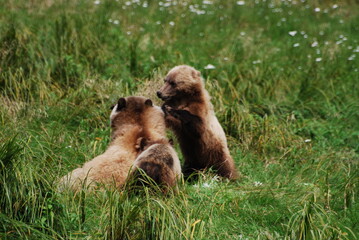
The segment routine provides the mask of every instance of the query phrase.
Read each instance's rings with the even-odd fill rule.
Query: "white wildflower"
[[[169,25],[174,26],[175,24],[172,20],[171,22],[170,20]]]
[[[255,188],[256,187],[263,185],[264,184],[258,181],[255,181],[254,184]]]
[[[210,5],[214,3],[212,1],[204,0],[203,3],[203,4]]]
[[[312,43],[311,46],[312,47],[317,47],[318,46],[318,42],[316,41]]]
[[[119,24],[119,20],[114,20],[113,23],[117,25]]]
[[[245,5],[245,1],[237,1],[237,5],[241,5],[239,6]]]
[[[321,10],[321,9],[317,7],[317,8],[314,9],[315,12],[320,12]]]
[[[291,31],[290,30],[289,35],[294,36],[297,34],[297,31]]]
[[[213,66],[215,65],[209,64],[203,68],[206,69],[214,69],[217,67]]]
[[[261,63],[261,60],[256,60],[251,63],[255,64],[253,65]]]
[[[322,60],[323,59],[319,57],[314,60],[317,62],[321,62]]]
[[[348,58],[349,61],[353,61],[354,60],[356,56],[354,54],[352,55]]]
[[[293,43],[293,47],[299,47],[301,45],[299,43],[295,43],[294,45]]]
[[[311,142],[311,139],[305,139],[304,142],[307,143]]]
[[[96,5],[99,5],[101,3],[99,2],[101,1],[98,0],[94,1],[95,6]]]
[[[338,6],[339,5],[335,4],[331,7],[334,9],[338,8]]]

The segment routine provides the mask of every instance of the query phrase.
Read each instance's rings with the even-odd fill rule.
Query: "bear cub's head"
[[[154,106],[151,100],[147,98],[139,96],[131,96],[119,98],[117,104],[112,107],[112,111],[110,117],[111,126],[112,130],[112,137],[120,132],[124,132],[132,125],[139,126],[147,131],[154,132],[160,135],[165,136],[165,131],[164,114],[160,107]]]
[[[181,65],[173,68],[169,71],[164,80],[164,84],[161,89],[157,92],[157,96],[165,102],[169,102],[179,100],[188,97],[192,97],[198,95],[203,87],[203,82],[201,77],[201,73],[192,67],[185,65]]]

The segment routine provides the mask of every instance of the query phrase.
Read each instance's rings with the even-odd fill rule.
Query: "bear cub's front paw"
[[[177,119],[180,119],[180,113],[179,115],[178,110],[175,109],[167,105],[163,107],[165,108],[165,110],[165,112],[164,110],[166,116],[171,116]]]
[[[169,106],[167,105],[162,105],[161,110],[162,108],[162,111],[166,114],[164,115],[169,115],[171,110],[173,109]]]

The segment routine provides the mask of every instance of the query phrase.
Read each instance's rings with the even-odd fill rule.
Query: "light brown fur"
[[[111,141],[106,151],[85,164],[80,168],[74,170],[60,180],[60,186],[68,186],[77,191],[83,185],[92,187],[97,183],[105,183],[103,184],[115,183],[116,187],[120,187],[124,184],[128,174],[136,158],[141,152],[140,142],[144,139],[148,141],[159,141],[165,138],[165,123],[163,117],[163,113],[160,108],[152,105],[152,101],[143,97],[128,97],[124,98],[120,98],[112,111],[110,118],[112,131],[111,136]]]
[[[181,174],[181,168],[179,159],[176,152],[171,145],[167,140],[152,142],[147,144],[144,151],[136,158],[134,165],[134,169],[132,175],[136,178],[141,178],[139,183],[143,183],[147,182],[142,180],[141,174],[138,169],[140,169],[145,172],[147,176],[151,178],[154,182],[162,188],[165,193],[168,189],[168,187],[175,187],[177,180]]]
[[[233,179],[238,177],[233,160],[228,149],[226,137],[224,132],[214,113],[208,92],[205,90],[203,81],[200,72],[190,66],[182,65],[172,68],[165,78],[164,86],[157,92],[158,97],[164,100],[163,109],[165,113],[166,124],[174,131],[178,139],[185,159],[185,163],[183,169],[184,174],[188,175],[197,170],[212,168],[221,176]]]

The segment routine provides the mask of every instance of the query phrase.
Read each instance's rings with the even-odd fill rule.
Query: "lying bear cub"
[[[74,190],[78,190],[83,186],[94,187],[98,183],[102,183],[106,184],[113,183],[118,187],[122,186],[125,182],[131,169],[143,168],[144,172],[151,176],[153,172],[157,172],[158,167],[153,165],[156,170],[151,169],[151,163],[156,163],[166,162],[162,167],[168,169],[173,169],[176,176],[180,174],[179,161],[177,155],[172,148],[167,145],[168,141],[166,137],[166,129],[164,119],[164,114],[160,107],[154,106],[151,100],[143,97],[131,96],[132,97],[120,98],[117,103],[113,108],[110,116],[111,128],[111,140],[109,145],[105,152],[86,163],[80,168],[79,167],[60,179],[60,187],[69,187]],[[147,149],[141,146],[143,142],[152,143],[160,143],[164,145],[163,149],[170,153],[171,159],[166,155],[157,154],[155,159],[152,158],[151,149],[159,147],[148,145]],[[171,178],[163,178],[162,181],[168,181],[167,184],[172,186],[175,182],[171,174]],[[173,164],[169,164],[171,160]]]

